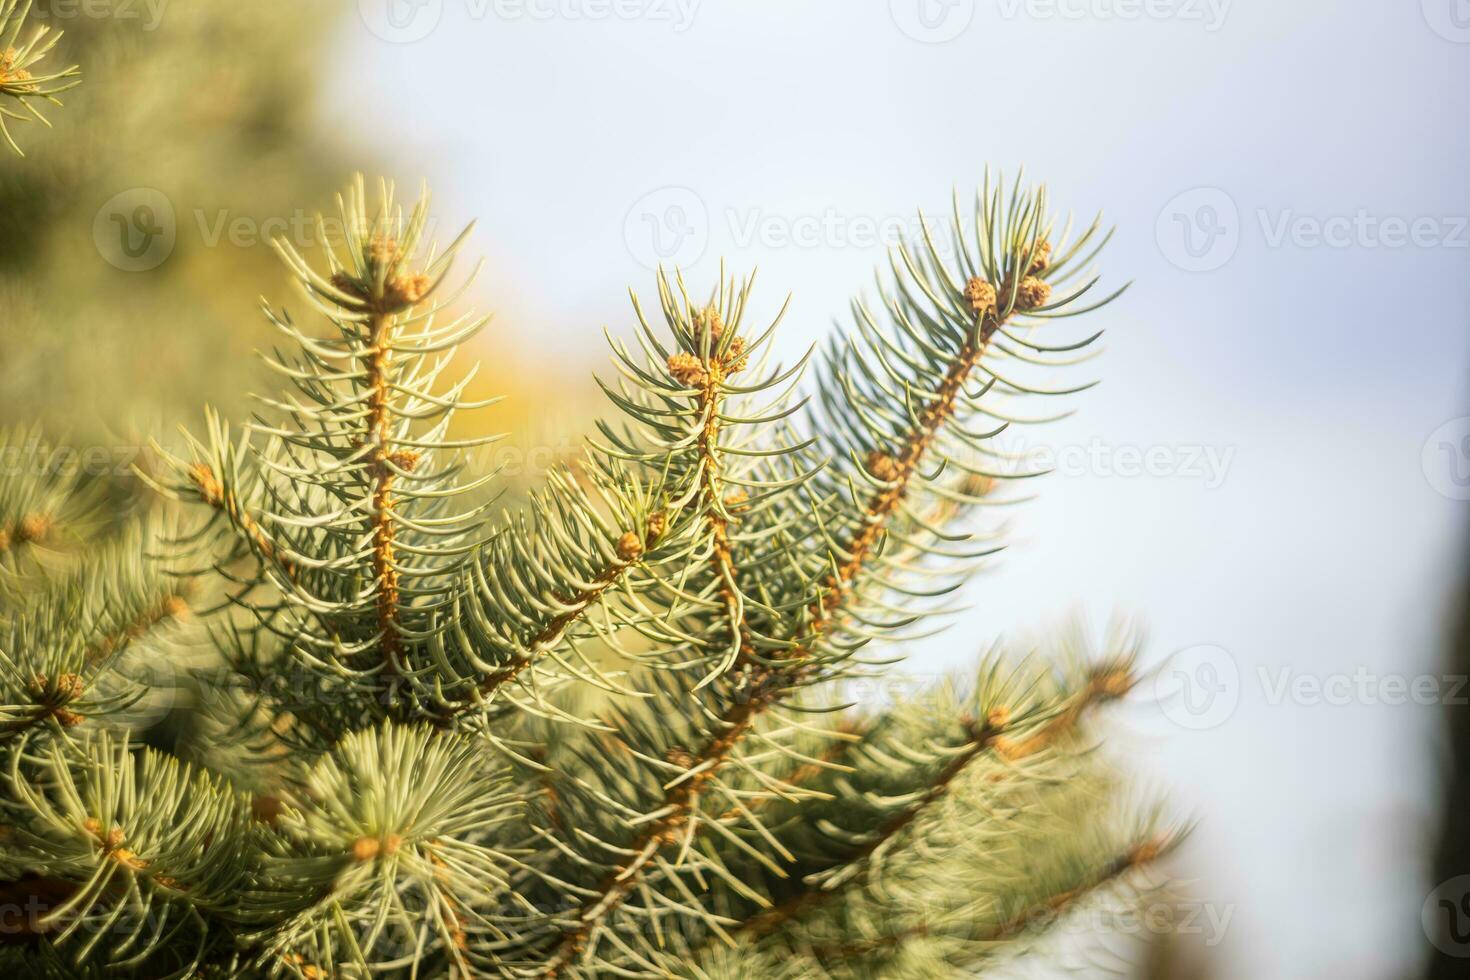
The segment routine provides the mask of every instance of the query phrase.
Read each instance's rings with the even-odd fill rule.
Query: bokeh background
[[[1470,946],[1432,927],[1470,888],[1430,863],[1438,836],[1470,835],[1463,813],[1442,814],[1446,716],[1470,697],[1448,649],[1460,608],[1470,473],[1470,179],[1470,8],[1461,0],[739,0],[258,0],[237,4],[152,0],[49,0],[35,16],[67,32],[61,55],[86,70],[51,131],[21,127],[28,158],[0,160],[0,370],[0,423],[40,420],[109,465],[128,466],[149,434],[197,420],[205,402],[241,418],[264,377],[251,352],[271,343],[256,298],[290,299],[268,237],[315,243],[308,218],[356,168],[434,187],[443,238],[478,217],[470,252],[487,260],[472,297],[498,317],[468,355],[482,360],[482,388],[508,397],[481,425],[512,430],[498,462],[525,484],[574,447],[599,405],[590,374],[602,364],[603,332],[629,329],[628,286],[649,293],[657,264],[679,265],[696,289],[759,266],[758,309],[795,295],[780,342],[792,358],[834,329],[895,240],[917,231],[916,207],[942,217],[952,191],[971,195],[988,164],[1048,182],[1056,205],[1118,225],[1100,271],[1130,292],[1095,318],[1109,344],[1075,416],[1009,448],[1057,470],[1013,519],[1011,551],[969,591],[971,607],[947,633],[912,648],[909,672],[922,678],[962,665],[998,636],[1040,634],[1067,617],[1137,616],[1148,624],[1159,682],[1124,713],[1112,748],[1200,824],[1180,864],[1202,909],[1170,970],[1179,976],[1379,978],[1421,975],[1435,950],[1464,967]]]

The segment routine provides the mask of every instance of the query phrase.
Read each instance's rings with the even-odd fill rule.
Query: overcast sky
[[[915,650],[913,670],[928,673],[967,661],[994,636],[1040,630],[1080,608],[1100,627],[1115,610],[1147,621],[1155,660],[1181,650],[1180,698],[1135,709],[1136,753],[1182,810],[1203,819],[1191,855],[1200,898],[1233,913],[1219,953],[1229,976],[1385,977],[1405,974],[1425,947],[1418,917],[1429,890],[1420,855],[1433,828],[1435,708],[1420,705],[1454,594],[1470,473],[1467,326],[1470,250],[1466,107],[1470,67],[1470,12],[1454,0],[786,0],[364,0],[343,23],[338,72],[322,113],[403,178],[431,178],[444,219],[480,218],[473,249],[490,258],[485,294],[545,357],[596,357],[604,325],[627,328],[626,287],[652,292],[650,263],[680,262],[696,283],[712,283],[721,255],[738,271],[760,266],[759,308],[773,312],[789,290],[795,297],[782,342],[793,353],[825,335],[883,258],[882,237],[976,186],[987,163],[1047,181],[1058,208],[1105,212],[1119,232],[1100,264],[1106,280],[1137,285],[1094,321],[1108,330],[1101,386],[1077,399],[1078,417],[1028,438],[1059,462],[1036,502],[1014,512],[1013,550],[970,591],[974,605],[948,634]]]

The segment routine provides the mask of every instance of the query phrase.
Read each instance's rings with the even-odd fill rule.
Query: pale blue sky
[[[1467,115],[1470,31],[1456,28],[1454,0],[1151,0],[606,0],[399,0],[397,28],[380,0],[366,0],[343,22],[336,79],[321,111],[366,153],[393,161],[401,178],[430,177],[445,218],[479,217],[474,248],[490,258],[483,293],[540,357],[600,358],[602,325],[626,326],[626,287],[651,291],[652,228],[691,231],[678,255],[696,282],[711,282],[722,254],[737,271],[759,265],[764,309],[796,293],[783,342],[793,352],[823,336],[883,256],[865,231],[974,187],[986,162],[1048,181],[1058,207],[1105,211],[1120,230],[1100,265],[1107,279],[1137,285],[1096,321],[1109,329],[1101,386],[1078,400],[1079,416],[1037,438],[1060,447],[1103,446],[1110,466],[1124,447],[1166,447],[1171,473],[1125,477],[1091,464],[1046,479],[1041,499],[1015,513],[1014,549],[971,591],[975,605],[947,635],[915,651],[915,671],[961,663],[996,634],[1040,628],[1081,607],[1100,624],[1117,608],[1149,621],[1154,654],[1218,644],[1238,673],[1235,711],[1207,731],[1143,720],[1136,750],[1182,808],[1203,818],[1192,855],[1202,899],[1235,908],[1220,955],[1228,976],[1385,977],[1405,974],[1420,953],[1421,851],[1432,829],[1435,710],[1410,704],[1270,703],[1282,678],[1433,672],[1444,612],[1451,606],[1465,507],[1437,491],[1448,474],[1426,475],[1420,452],[1437,427],[1469,412],[1470,249]],[[1176,211],[1210,249],[1191,259]],[[1189,461],[1194,448],[1214,453],[1215,468]]]

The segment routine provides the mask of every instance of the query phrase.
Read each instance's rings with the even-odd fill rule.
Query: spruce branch
[[[39,66],[61,38],[62,32],[40,25],[23,37],[22,32],[33,0],[0,0],[0,135],[19,156],[24,154],[10,132],[9,121],[38,121],[49,127],[50,123],[35,104],[39,101],[61,106],[58,95],[80,84],[80,69],[76,65],[55,72]],[[20,112],[6,104],[9,99],[20,107]]]
[[[191,585],[175,576],[167,564],[147,559],[148,550],[157,544],[161,532],[151,524],[132,525],[58,578],[31,591],[13,608],[0,612],[0,742],[40,728],[60,735],[92,718],[126,724],[129,709],[154,693],[147,681],[150,664],[134,662],[129,655],[136,644],[189,618]]]
[[[982,190],[976,209],[976,250],[965,249],[958,223],[954,232],[969,278],[951,276],[925,227],[925,258],[916,259],[902,248],[894,265],[900,288],[887,305],[903,344],[882,334],[866,316],[869,359],[857,358],[857,345],[839,348],[829,360],[829,379],[821,388],[845,457],[861,461],[861,472],[841,468],[813,494],[812,521],[806,538],[831,543],[808,567],[828,571],[774,585],[790,595],[811,595],[795,626],[771,603],[768,636],[787,632],[765,656],[748,649],[713,696],[717,707],[711,712],[691,696],[674,701],[683,711],[709,713],[708,736],[687,757],[683,775],[669,781],[660,799],[587,898],[549,957],[544,976],[559,976],[570,967],[595,964],[594,939],[610,934],[604,925],[662,864],[665,848],[679,848],[671,882],[700,834],[719,825],[699,812],[703,796],[723,792],[721,776],[770,709],[791,699],[793,690],[836,677],[867,637],[845,642],[842,633],[883,607],[872,591],[902,591],[893,575],[906,569],[885,545],[896,533],[922,557],[933,553],[912,510],[918,493],[934,483],[922,464],[937,448],[946,466],[954,455],[940,440],[958,414],[975,415],[979,399],[998,385],[1021,391],[984,365],[991,339],[1017,315],[1061,312],[1087,288],[1054,304],[1045,278],[1051,248],[1044,192],[1020,193],[1018,184],[1008,205],[1001,191]],[[921,373],[918,379],[891,384],[876,365],[897,356]],[[703,381],[706,364],[680,361],[690,381]],[[977,394],[965,387],[978,368],[990,375]],[[975,477],[993,476],[957,462],[953,465]],[[1070,260],[1095,227],[1063,254]],[[958,442],[971,445],[977,440],[960,428]],[[843,498],[858,502],[854,512],[843,509]],[[866,498],[856,491],[860,485],[872,488]]]
[[[85,482],[74,453],[44,437],[39,427],[19,427],[0,434],[0,551],[0,595],[23,586],[33,572],[48,565],[54,566],[96,535],[102,526],[100,485]]]
[[[189,515],[162,542],[98,557],[90,587],[43,588],[0,614],[0,757],[32,792],[0,809],[27,849],[0,848],[0,888],[52,899],[29,964],[185,976],[734,976],[931,976],[969,972],[1025,946],[1090,896],[1128,893],[1177,837],[1154,818],[1139,820],[1089,739],[1093,709],[1130,691],[1132,649],[1107,657],[1051,646],[985,658],[977,676],[879,710],[854,709],[845,683],[875,677],[897,658],[890,648],[941,623],[970,572],[997,551],[995,531],[974,522],[1029,477],[994,441],[1001,432],[1051,416],[1026,405],[1086,388],[1047,377],[1086,361],[1092,337],[1054,336],[1087,304],[1100,229],[1059,230],[1043,191],[986,179],[970,218],[894,251],[879,303],[853,302],[854,329],[833,342],[815,370],[774,363],[772,338],[786,311],[756,322],[753,283],[725,275],[700,299],[678,274],[659,274],[656,311],[633,296],[634,329],[611,340],[615,374],[598,379],[616,414],[598,424],[584,457],[499,513],[473,452],[491,438],[459,438],[451,427],[474,375],[450,372],[484,317],[447,315],[446,277],[464,236],[442,251],[429,243],[427,199],[402,209],[384,182],[372,202],[360,177],[339,201],[343,234],[311,259],[283,242],[277,248],[312,318],[265,306],[284,343],[263,356],[285,383],[239,428],[208,412],[204,432],[167,451],[168,474],[149,479]],[[114,741],[147,686],[129,667],[184,613],[212,615],[222,670],[201,674],[210,714],[190,719],[179,749],[229,777],[180,766],[158,777],[160,813],[142,791],[124,808],[74,805],[166,758]],[[199,777],[197,813],[178,814],[176,787]],[[173,831],[198,864],[176,862],[159,838]],[[225,583],[225,604],[212,608],[205,570]],[[213,820],[227,828],[224,846],[195,834]],[[153,907],[166,908],[167,930],[151,931]],[[94,941],[90,924],[122,924]]]
[[[671,516],[665,491],[615,467],[606,472],[588,466],[588,479],[580,482],[571,471],[554,472],[543,491],[532,494],[527,505],[498,529],[464,570],[460,586],[441,614],[446,626],[438,631],[429,651],[440,668],[423,697],[440,705],[436,718],[477,725],[508,706],[537,711],[553,711],[543,692],[568,679],[579,679],[609,690],[625,691],[585,650],[588,645],[636,656],[619,642],[619,630],[645,628],[652,614],[639,600],[656,568],[682,566],[693,546],[687,520],[676,526],[677,512]]]
[[[961,714],[959,724],[961,735],[957,742],[944,741],[944,732],[924,740],[927,745],[944,745],[942,766],[923,775],[919,785],[905,788],[904,802],[866,832],[853,818],[871,806],[847,776],[829,798],[840,802],[828,810],[825,820],[846,830],[846,840],[838,846],[846,853],[825,870],[805,876],[806,888],[772,908],[763,910],[742,924],[739,930],[758,939],[838,895],[840,889],[863,886],[875,855],[899,842],[928,811],[946,797],[954,783],[986,755],[1012,768],[1062,741],[1075,738],[1078,725],[1089,710],[1127,694],[1135,684],[1129,658],[1104,660],[1089,668],[1081,685],[1055,706],[1033,707],[1024,713],[1010,705],[1000,690],[981,693],[983,715]],[[894,725],[877,724],[872,730],[872,745],[860,745],[855,751],[902,758],[900,746],[891,742]],[[1004,779],[1009,769],[992,770],[986,778],[993,782]],[[903,726],[906,741],[914,732]],[[888,798],[893,798],[891,782],[887,788]],[[1015,691],[1015,683],[1000,686]]]
[[[266,842],[262,881],[246,898],[243,917],[258,925],[263,970],[311,975],[308,967],[326,975],[365,976],[409,959],[443,957],[462,975],[473,975],[468,959],[473,938],[491,928],[488,913],[497,907],[513,858],[483,843],[500,825],[517,818],[519,800],[508,789],[505,776],[472,741],[424,726],[406,727],[389,724],[349,735],[327,756],[299,767]]]
[[[176,476],[161,486],[171,496],[206,504],[211,519],[190,540],[209,541],[208,527],[222,520],[235,544],[213,562],[219,573],[239,587],[231,599],[251,612],[267,644],[241,633],[230,656],[238,670],[261,691],[270,688],[272,661],[344,689],[346,700],[324,711],[298,697],[275,706],[297,716],[299,734],[328,741],[366,720],[388,716],[423,717],[434,710],[428,694],[443,687],[431,649],[451,623],[441,615],[479,541],[489,503],[455,506],[492,478],[463,479],[471,451],[499,437],[451,439],[447,431],[456,412],[494,403],[463,396],[476,371],[441,384],[456,347],[479,331],[488,319],[465,314],[440,323],[440,312],[455,296],[441,296],[442,286],[468,230],[442,251],[426,243],[429,218],[426,195],[405,215],[390,184],[381,182],[372,212],[361,176],[338,201],[344,235],[326,254],[327,270],[318,272],[294,247],[278,239],[277,249],[308,305],[329,323],[332,336],[320,340],[298,327],[288,312],[266,307],[266,316],[297,348],[265,357],[293,390],[280,398],[260,398],[264,409],[237,438],[211,414],[205,439],[191,439],[186,456],[164,452]],[[243,576],[230,566],[243,552],[256,557],[258,570]],[[320,217],[321,240],[332,242]]]
[[[105,732],[95,732],[77,746],[53,740],[33,753],[14,751],[9,756],[9,799],[4,807],[8,860],[21,867],[42,868],[55,885],[48,892],[35,881],[27,889],[42,903],[29,927],[48,946],[70,949],[68,960],[77,967],[97,963],[126,970],[148,965],[149,976],[190,976],[222,938],[219,917],[230,915],[251,876],[248,802],[217,779],[151,749],[134,752],[126,737],[116,741]]]

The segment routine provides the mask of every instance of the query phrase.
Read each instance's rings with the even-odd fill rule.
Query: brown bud
[[[414,471],[421,457],[418,453],[407,450],[391,453],[387,458],[389,462],[399,469],[409,473]]]
[[[381,843],[377,837],[364,836],[359,838],[353,843],[352,850],[353,858],[361,863],[371,860],[377,856],[381,848]]]
[[[695,355],[685,352],[680,352],[670,356],[667,363],[670,375],[676,380],[688,387],[694,387],[704,384],[708,377],[703,365]]]
[[[417,304],[426,296],[433,284],[430,276],[421,273],[401,275],[396,277],[387,284],[383,300],[383,312],[397,312]]]
[[[722,336],[724,325],[720,312],[716,306],[710,305],[700,310],[696,311],[693,317],[693,323],[696,334],[708,331],[713,340],[717,340]]]
[[[79,674],[69,672],[63,674],[58,678],[57,687],[58,693],[67,700],[73,700],[81,696],[84,690],[84,684],[82,678]]]
[[[650,541],[658,539],[666,533],[668,526],[668,516],[663,510],[650,515],[647,520],[647,536]]]
[[[997,291],[991,284],[978,277],[969,279],[965,289],[965,297],[969,304],[973,313],[977,315],[995,311],[997,307]]]
[[[0,84],[7,84],[22,91],[35,91],[36,85],[28,84],[33,77],[29,71],[16,65],[19,56],[15,48],[8,48],[0,57]]]
[[[993,708],[988,712],[986,721],[987,727],[993,731],[1005,728],[1009,723],[1011,719],[1011,713],[1008,707],[1004,706],[998,706]]]
[[[692,767],[696,761],[695,755],[682,746],[673,746],[666,752],[665,759],[672,764],[686,770]]]
[[[339,291],[360,299],[366,299],[368,294],[364,286],[354,277],[344,271],[340,271],[333,274],[329,280],[331,285]]]
[[[49,515],[41,513],[32,513],[23,517],[18,524],[14,533],[17,542],[37,542],[44,538],[49,532],[53,526],[53,520]]]
[[[875,450],[868,454],[866,461],[866,467],[869,473],[878,480],[885,482],[894,482],[900,474],[897,462],[893,457],[881,451]]]
[[[1052,247],[1049,241],[1042,240],[1037,245],[1027,274],[1038,275],[1049,267]]]
[[[369,246],[369,257],[371,262],[379,268],[389,265],[399,254],[399,246],[396,240],[386,234],[380,233],[373,237]]]
[[[644,543],[635,532],[629,531],[622,535],[617,543],[616,549],[618,557],[625,562],[634,562],[643,555],[645,548]]]
[[[731,374],[745,370],[748,366],[749,361],[744,338],[738,336],[732,340],[723,360],[725,372]]]
[[[1028,276],[1022,280],[1017,292],[1016,297],[1016,305],[1020,310],[1032,309],[1046,305],[1050,297],[1051,291],[1050,285],[1044,281],[1033,276]]]

